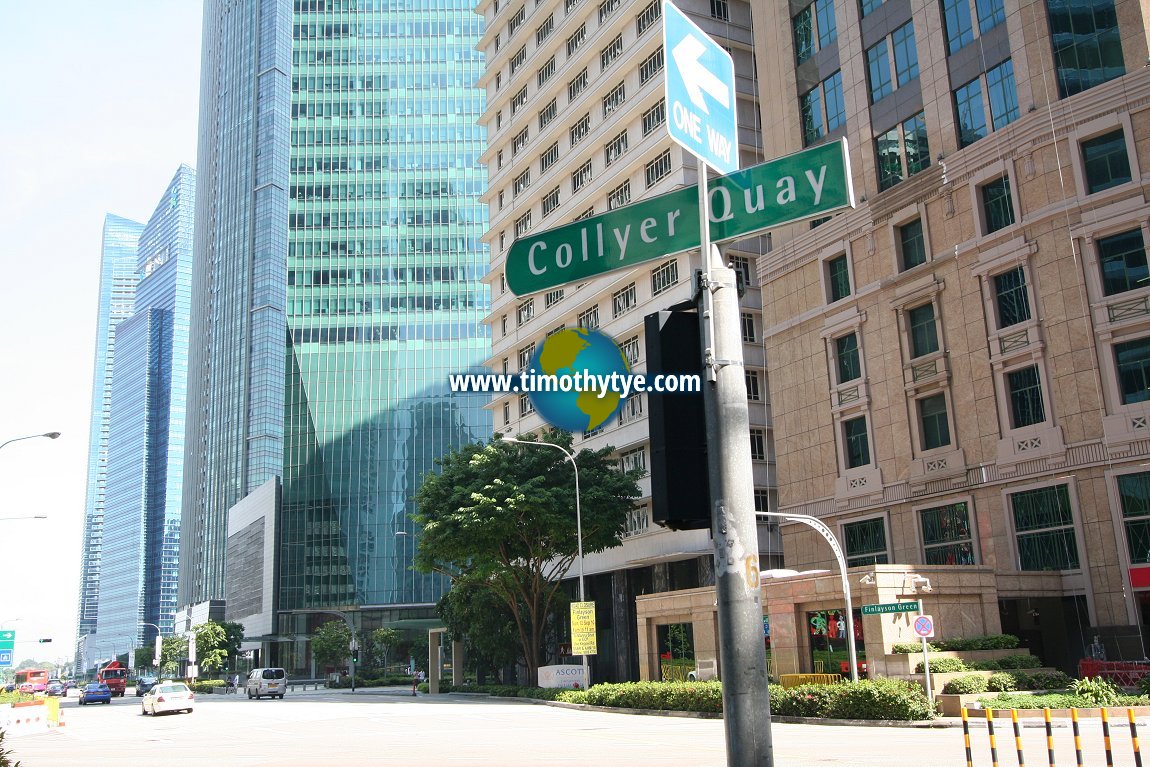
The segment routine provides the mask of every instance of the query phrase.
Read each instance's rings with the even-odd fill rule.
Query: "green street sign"
[[[506,278],[511,291],[518,297],[699,247],[698,186],[691,186],[571,223],[521,237],[512,244],[507,257]],[[780,225],[855,205],[845,140],[824,144],[708,181],[710,232],[712,243],[750,236]]]
[[[861,612],[864,615],[885,614],[911,612],[920,612],[920,603],[916,600],[909,602],[885,603],[879,604],[863,605]]]
[[[15,641],[16,632],[13,630],[4,630],[0,632],[0,650],[13,650]]]

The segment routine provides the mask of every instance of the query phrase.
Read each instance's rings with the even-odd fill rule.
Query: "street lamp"
[[[26,520],[27,519],[48,519],[47,515],[30,515],[27,516],[0,517],[0,521]]]
[[[154,652],[153,666],[159,667],[162,653],[162,631],[159,626],[153,623],[140,621],[139,624],[150,626],[156,629],[157,633]]]
[[[857,658],[854,631],[853,606],[845,559],[840,546],[832,531],[823,523],[816,518],[806,515],[775,512],[756,512],[756,516],[781,518],[787,521],[803,523],[817,530],[829,543],[835,556],[840,572],[846,605],[846,615],[848,648],[851,682],[858,682]]]
[[[577,528],[578,575],[579,601],[586,602],[585,593],[583,551],[583,538],[582,534],[579,477],[578,469],[574,454],[559,444],[549,442],[520,440],[509,436],[502,436],[503,441],[522,445],[551,447],[560,450],[570,462],[574,470],[575,478],[575,504]],[[584,682],[586,687],[590,687],[591,681],[587,654],[582,654],[582,662]]]
[[[55,440],[62,435],[60,432],[48,432],[46,433],[30,435],[10,439],[0,444],[0,448],[2,448],[8,444],[17,441],[35,438],[43,437]]]

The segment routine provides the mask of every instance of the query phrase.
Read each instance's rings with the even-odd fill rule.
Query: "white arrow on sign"
[[[684,85],[692,103],[709,115],[709,110],[703,95],[704,90],[724,107],[730,107],[730,92],[728,86],[701,63],[700,58],[706,49],[703,43],[692,35],[687,35],[673,48],[672,55],[683,78]]]

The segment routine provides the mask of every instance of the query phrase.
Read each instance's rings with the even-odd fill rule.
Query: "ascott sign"
[[[520,238],[513,243],[507,257],[506,279],[513,294],[520,296],[700,247],[697,186],[691,186],[604,213]],[[749,236],[779,225],[854,205],[845,140],[812,148],[708,181],[710,241],[719,242]]]

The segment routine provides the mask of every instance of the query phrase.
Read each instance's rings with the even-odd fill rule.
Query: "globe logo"
[[[588,376],[629,375],[629,367],[623,353],[610,337],[598,331],[581,328],[573,328],[559,331],[547,337],[531,361],[536,375],[552,376],[571,382],[566,391],[556,385],[541,388],[538,378],[528,397],[540,415],[552,425],[570,432],[590,431],[599,427],[618,412],[625,400],[618,391],[601,391],[594,379],[588,380]]]

